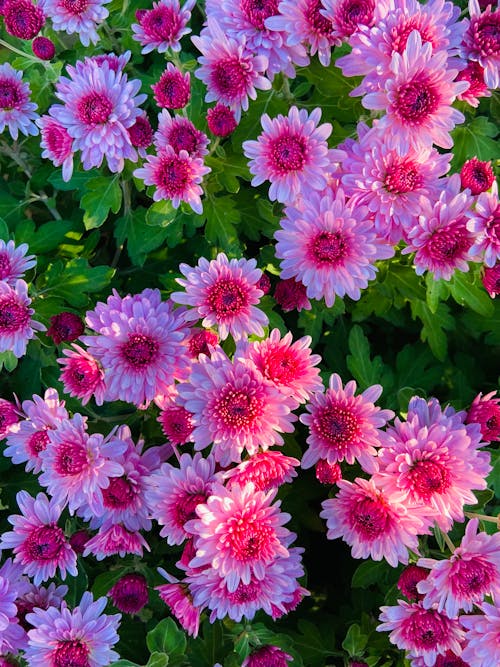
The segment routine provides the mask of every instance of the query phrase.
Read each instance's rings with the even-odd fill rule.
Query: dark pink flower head
[[[467,225],[467,229],[475,235],[475,242],[471,249],[471,254],[477,262],[482,260],[487,267],[493,267],[500,258],[500,203],[498,195],[498,186],[496,180],[492,186],[490,192],[483,192],[478,196],[475,208]]]
[[[288,312],[296,309],[299,313],[302,310],[310,310],[312,306],[306,294],[306,287],[302,282],[298,281],[293,278],[280,280],[276,286],[274,293],[274,298],[281,307],[284,312]]]
[[[56,345],[57,343],[74,341],[79,338],[84,332],[84,324],[82,319],[74,313],[65,311],[50,317],[50,326],[47,331],[47,335],[51,337]]]
[[[18,423],[20,418],[19,411],[13,403],[2,398],[0,398],[0,439],[3,439],[9,432],[12,426]]]
[[[20,132],[27,136],[31,135],[36,136],[38,133],[38,129],[34,121],[39,117],[35,111],[39,106],[35,103],[30,101],[30,96],[31,92],[28,84],[22,81],[23,72],[13,69],[9,63],[0,64],[0,134],[7,127],[12,138],[16,141]]]
[[[349,663],[349,667],[369,667],[368,664],[369,663],[358,661],[352,661]]]
[[[257,490],[266,492],[283,484],[291,482],[293,478],[298,475],[294,468],[301,464],[299,460],[292,457],[288,457],[277,451],[268,450],[263,452],[258,452],[223,474],[223,478],[229,481],[229,485],[234,483],[243,486],[249,482],[252,482]]]
[[[477,98],[484,97],[490,97],[491,93],[486,85],[484,81],[484,69],[477,61],[469,61],[464,69],[459,72],[456,79],[458,81],[465,81],[469,83],[469,88],[457,96],[457,99],[467,102],[470,105],[476,108],[479,106],[480,100]]]
[[[449,650],[443,655],[439,655],[434,663],[434,667],[471,667],[471,664],[467,663],[459,656]],[[411,663],[413,667],[419,667],[419,666],[416,660]]]
[[[375,0],[335,0],[323,0],[322,2],[324,9],[319,12],[331,21],[332,27],[332,36],[337,38],[337,43],[348,40],[362,26],[371,27],[374,21],[375,7]]]
[[[397,606],[382,606],[379,619],[383,622],[377,627],[377,630],[390,632],[389,640],[399,648],[411,652],[411,658],[423,657],[425,667],[434,667],[438,655],[444,655],[448,650],[452,650],[455,654],[460,655],[462,642],[465,634],[461,628],[458,620],[449,618],[435,609],[424,609],[421,603],[410,603],[399,600]]]
[[[181,49],[180,41],[183,36],[190,33],[191,29],[186,26],[191,16],[191,11],[195,4],[195,0],[187,0],[181,9],[179,0],[161,0],[153,3],[153,8],[148,10],[136,12],[136,19],[140,22],[131,26],[134,33],[133,38],[143,46],[141,53],[146,54],[156,49],[160,53],[166,52],[169,48],[176,53]]]
[[[193,637],[197,637],[199,629],[200,617],[200,608],[193,603],[193,599],[188,584],[173,577],[161,568],[158,568],[158,572],[167,579],[168,583],[156,587],[162,600],[168,607],[172,613],[187,633]]]
[[[87,541],[83,555],[85,557],[91,554],[99,561],[111,556],[118,555],[123,558],[128,554],[130,554],[142,557],[144,548],[149,551],[150,547],[140,532],[128,530],[119,524],[102,525],[96,535]]]
[[[330,162],[327,140],[333,128],[329,122],[318,125],[321,117],[321,108],[316,108],[309,115],[307,110],[292,106],[287,117],[280,114],[273,120],[265,113],[261,118],[262,132],[257,139],[243,142],[244,155],[250,159],[249,168],[253,176],[252,185],[257,186],[268,180],[271,184],[269,191],[269,198],[284,203],[291,203],[304,187],[307,191],[324,189],[327,184],[326,175]]]
[[[214,107],[208,109],[206,115],[208,128],[213,135],[220,137],[225,137],[232,133],[236,128],[238,124],[233,111],[228,107],[221,103],[217,103]]]
[[[250,334],[255,334],[260,337],[264,335],[263,326],[267,326],[268,318],[257,306],[263,292],[256,286],[262,274],[255,259],[230,259],[223,253],[219,253],[216,259],[209,261],[202,256],[195,268],[181,262],[179,269],[185,277],[176,281],[186,290],[182,292],[175,292],[170,296],[174,302],[193,307],[185,315],[187,321],[196,321],[203,317],[202,326],[207,327],[217,326],[220,338],[224,340],[231,334],[236,341],[245,338]]]
[[[490,189],[493,184],[495,177],[491,166],[491,162],[477,160],[477,157],[473,157],[464,163],[460,172],[462,187],[470,189],[472,195],[477,195]]]
[[[108,595],[111,599],[115,607],[121,611],[128,614],[137,614],[147,603],[149,598],[147,581],[143,574],[137,573],[130,573],[121,577],[108,592]]]
[[[315,474],[318,481],[323,484],[327,485],[331,485],[336,483],[342,479],[342,471],[340,465],[337,463],[330,463],[325,459],[319,459],[315,466]]]
[[[138,148],[138,153],[144,158],[146,157],[146,153],[145,149],[149,147],[153,142],[153,131],[147,115],[145,114],[137,117],[134,124],[128,128],[128,131],[131,142],[134,147]]]
[[[292,656],[284,652],[283,650],[276,646],[270,645],[266,645],[252,651],[242,663],[242,667],[287,667],[292,659],[293,660]]]
[[[40,8],[28,0],[7,0],[3,12],[5,29],[9,34],[21,39],[30,40],[34,38],[40,31],[45,21],[44,13]]]
[[[168,441],[173,445],[183,445],[193,440],[192,433],[194,426],[192,422],[192,414],[187,411],[184,406],[180,405],[174,400],[163,404],[157,421],[161,424],[162,430]]]
[[[128,50],[118,55],[114,53],[105,53],[92,56],[86,56],[84,63],[93,62],[100,66],[107,62],[109,69],[117,73],[124,70],[131,56],[131,51]]]
[[[53,42],[48,38],[43,36],[36,36],[32,43],[32,50],[35,56],[45,61],[51,60],[55,54],[55,46]]]
[[[219,339],[218,335],[214,331],[207,329],[192,328],[190,332],[190,336],[188,342],[188,347],[190,354],[193,359],[198,359],[200,354],[204,354],[210,357],[212,349],[218,345]]]
[[[169,109],[180,109],[184,107],[188,104],[191,95],[190,86],[190,75],[188,71],[184,74],[171,63],[169,62],[166,69],[162,74],[158,82],[150,86],[153,90],[156,103],[159,107]]]
[[[38,119],[37,123],[41,130],[41,139],[42,157],[50,159],[55,166],[62,166],[62,176],[64,181],[70,181],[73,171],[73,158],[74,154],[73,139],[69,134],[65,126],[64,126],[49,115],[43,115]]]
[[[227,106],[234,112],[236,120],[240,120],[241,110],[248,111],[249,99],[256,99],[257,94],[256,89],[267,90],[271,88],[271,82],[261,74],[267,69],[268,61],[266,57],[261,55],[254,55],[246,49],[244,41],[239,41],[226,35],[219,24],[214,19],[208,18],[208,25],[199,36],[191,38],[195,46],[203,54],[198,59],[200,66],[195,72],[195,76],[205,83],[207,90],[205,102],[219,102]]]
[[[495,8],[490,3],[482,13],[477,0],[469,0],[470,23],[465,33],[462,46],[462,55],[469,60],[477,61],[484,69],[484,80],[489,89],[493,90],[499,87],[500,80],[499,76],[500,60],[500,8]]]
[[[50,607],[60,608],[64,598],[68,591],[68,587],[64,585],[55,587],[57,586],[52,582],[48,587],[38,586],[28,583],[26,591],[21,594],[16,601],[16,605],[18,610],[17,615],[20,623],[27,631],[32,627],[26,620],[26,615],[34,610],[35,607],[46,610]]]
[[[466,661],[466,667],[488,667],[500,664],[500,644],[498,640],[500,633],[500,607],[495,599],[496,604],[490,604],[485,602],[478,607],[479,614],[462,615],[459,620],[466,629],[465,640],[465,647],[461,654],[464,661]]]
[[[408,600],[413,601],[421,599],[424,596],[418,592],[417,584],[428,576],[430,570],[415,564],[411,564],[405,567],[400,576],[397,583],[397,587]]]
[[[91,537],[91,535],[86,529],[82,529],[72,534],[69,541],[74,551],[79,555],[83,554],[85,546]]]
[[[106,388],[104,377],[104,370],[98,361],[85,350],[74,343],[73,349],[64,349],[63,353],[66,357],[60,358],[56,361],[63,367],[60,378],[63,383],[65,392],[80,399],[84,406],[94,397],[97,405],[102,405]]]
[[[25,255],[28,251],[28,245],[24,243],[16,246],[14,241],[10,240],[6,242],[0,238],[0,280],[4,281],[12,287],[15,287],[17,280],[23,277],[25,272],[37,265],[37,261],[35,255]]]
[[[10,351],[18,358],[24,356],[28,343],[35,335],[35,330],[45,331],[46,327],[40,323],[32,320],[34,310],[29,307],[31,300],[28,296],[28,286],[24,280],[17,280],[14,288],[5,281],[0,281],[0,352]]]
[[[411,511],[402,503],[400,494],[387,494],[372,482],[358,477],[354,483],[344,480],[337,482],[340,490],[336,497],[323,501],[320,516],[327,520],[328,540],[340,537],[352,547],[351,553],[354,558],[371,558],[377,561],[385,558],[392,567],[397,567],[398,562],[408,563],[408,549],[418,553],[418,535],[426,532],[424,524],[417,512]]]
[[[484,287],[488,293],[491,298],[495,298],[500,292],[500,263],[497,263],[494,267],[485,267],[483,273],[482,280]]]
[[[486,442],[496,441],[500,439],[500,398],[496,397],[496,390],[483,396],[480,392],[475,398],[467,413],[466,424],[475,423],[479,424],[481,428],[482,440]]]
[[[158,116],[159,122],[158,129],[154,135],[154,143],[159,153],[168,146],[171,146],[176,154],[185,151],[193,158],[203,158],[207,153],[208,138],[202,131],[198,130],[192,122],[186,117],[177,115],[171,116],[167,110],[163,110]]]
[[[52,26],[55,31],[62,31],[68,34],[76,34],[84,46],[89,46],[90,43],[95,44],[99,41],[99,36],[97,32],[98,25],[108,17],[109,12],[103,5],[107,4],[111,0],[39,0],[38,4],[43,10],[46,16],[51,18]]]

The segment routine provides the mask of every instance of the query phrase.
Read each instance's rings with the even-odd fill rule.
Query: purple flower
[[[35,266],[37,262],[35,255],[25,255],[28,251],[28,244],[22,243],[16,247],[14,241],[10,240],[6,243],[5,241],[0,239],[0,280],[4,281],[14,288],[18,279],[23,278],[25,272]]]
[[[153,8],[142,12],[138,18],[139,23],[131,26],[134,33],[133,38],[143,46],[142,53],[147,54],[155,49],[160,53],[165,53],[170,47],[174,52],[181,51],[180,41],[183,36],[190,33],[191,29],[186,27],[191,15],[191,11],[195,4],[195,0],[187,0],[181,10],[179,0],[160,0],[153,3]]]
[[[28,84],[22,81],[22,77],[23,73],[12,68],[7,62],[0,66],[0,134],[7,127],[13,140],[17,140],[19,132],[27,136],[38,134],[38,129],[34,122],[39,117],[34,111],[39,107],[29,99],[31,92]]]
[[[18,358],[24,356],[28,342],[35,336],[35,330],[45,331],[46,327],[40,323],[32,320],[34,310],[29,307],[31,301],[27,292],[28,286],[24,280],[17,280],[13,288],[6,281],[0,281],[0,352],[10,351]]]
[[[77,34],[81,42],[85,46],[89,46],[90,43],[95,44],[100,40],[96,30],[97,26],[108,17],[109,11],[103,6],[112,0],[39,0],[38,5],[43,11],[47,17],[51,18],[54,30],[66,32],[68,34]]]

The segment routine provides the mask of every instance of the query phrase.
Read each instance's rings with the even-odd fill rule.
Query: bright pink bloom
[[[483,396],[480,392],[474,399],[467,413],[465,423],[476,423],[480,425],[483,442],[496,441],[500,439],[500,398],[495,396],[496,390]]]
[[[19,412],[14,404],[4,399],[0,398],[0,439],[3,439],[10,431],[12,426],[18,423],[19,419]]]
[[[500,292],[500,263],[498,263],[492,267],[485,267],[482,279],[483,284],[490,297],[494,299]]]
[[[42,60],[49,61],[54,57],[55,53],[55,46],[53,42],[48,38],[43,36],[36,36],[32,43],[32,48],[33,54]]]
[[[302,457],[302,468],[310,468],[321,459],[325,459],[330,464],[345,461],[350,465],[358,460],[364,470],[371,473],[377,469],[376,457],[381,438],[380,431],[395,414],[389,410],[382,410],[373,404],[380,397],[383,388],[379,385],[373,385],[356,397],[356,381],[349,381],[344,388],[340,376],[334,373],[330,378],[329,387],[325,393],[316,392],[306,407],[309,413],[301,415],[300,421],[308,426],[310,434],[307,440],[309,447]]]
[[[194,637],[198,636],[200,618],[200,611],[199,607],[194,605],[192,596],[190,592],[189,587],[185,582],[181,582],[161,568],[158,568],[159,573],[166,578],[169,583],[155,587],[164,603],[168,606],[172,613],[184,629],[190,636]]]
[[[147,154],[145,149],[149,147],[153,142],[153,131],[147,115],[145,113],[137,117],[134,124],[128,128],[128,132],[131,142],[134,147],[138,148],[138,152],[141,157],[145,158]]]
[[[64,391],[70,395],[79,398],[84,406],[94,397],[97,405],[103,405],[106,386],[104,380],[104,371],[96,359],[85,350],[74,343],[73,349],[64,349],[63,353],[68,358],[60,358],[56,360],[63,368],[60,379],[64,386]]]
[[[20,132],[26,136],[38,134],[38,129],[34,122],[39,116],[35,111],[39,105],[30,101],[30,96],[31,92],[28,84],[22,81],[23,72],[15,70],[7,62],[0,66],[0,134],[7,127],[12,138],[16,141]]]
[[[219,339],[218,335],[213,331],[205,329],[200,329],[194,328],[190,330],[190,336],[188,342],[188,347],[191,357],[197,360],[200,354],[204,354],[211,357],[211,350],[218,345]]]
[[[50,159],[55,167],[62,166],[62,176],[64,181],[70,181],[73,171],[73,159],[74,155],[73,140],[64,126],[49,115],[45,114],[36,121],[41,130],[41,139],[42,157]]]
[[[139,17],[136,13],[138,24],[132,24],[133,38],[143,46],[141,53],[146,54],[156,49],[160,53],[166,52],[169,48],[176,52],[181,50],[180,39],[192,30],[186,26],[191,16],[191,11],[195,4],[195,0],[187,0],[181,9],[179,0],[160,0],[153,3],[153,8],[142,12]]]
[[[15,287],[17,280],[23,277],[25,272],[37,265],[37,261],[34,255],[26,255],[28,248],[28,244],[22,243],[16,247],[14,241],[10,240],[6,243],[4,240],[0,239],[0,279],[8,284],[12,287]]]
[[[497,600],[495,605],[486,603],[486,602],[478,607],[484,613],[471,615],[462,615],[459,620],[466,629],[465,642],[465,647],[462,653],[462,657],[469,667],[496,667],[500,662],[500,608]]]
[[[54,30],[65,32],[68,34],[76,34],[84,46],[89,46],[90,43],[95,44],[100,40],[96,28],[108,17],[109,12],[103,5],[107,4],[111,0],[80,0],[76,1],[68,0],[39,0],[38,4],[44,12],[46,16],[51,18]]]
[[[353,558],[371,558],[379,562],[384,558],[393,567],[397,567],[398,562],[408,563],[408,549],[418,553],[418,535],[426,532],[424,524],[418,513],[408,510],[401,494],[387,494],[373,482],[358,477],[354,483],[344,480],[337,482],[340,490],[335,498],[323,501],[320,516],[327,520],[328,540],[340,537],[352,547],[351,551]]]
[[[46,327],[42,324],[33,320],[31,316],[35,313],[29,306],[32,300],[28,297],[28,286],[24,280],[17,280],[14,287],[10,286],[7,281],[0,281],[0,352],[11,351],[15,357],[19,358],[25,355],[28,342],[35,336],[35,331],[45,331]]]
[[[280,280],[276,286],[274,293],[274,297],[276,301],[281,307],[284,312],[288,312],[295,309],[299,312],[302,310],[311,310],[311,303],[307,297],[305,284],[304,286],[302,282],[297,281],[293,278]]]
[[[258,452],[234,467],[223,473],[223,479],[229,480],[228,485],[235,484],[243,486],[249,482],[253,483],[257,490],[266,492],[273,488],[276,488],[285,483],[290,483],[297,474],[295,467],[300,465],[300,461],[296,458],[285,456],[281,452],[270,450],[262,452]]]
[[[498,184],[494,182],[490,192],[484,192],[479,195],[476,203],[475,210],[472,214],[471,220],[467,223],[467,229],[477,236],[470,252],[478,262],[482,259],[487,267],[493,267],[500,258],[500,203],[498,195]]]
[[[419,566],[415,564],[409,564],[402,572],[397,583],[397,587],[406,598],[411,601],[414,601],[422,599],[423,595],[418,592],[418,583],[426,579],[429,573],[428,569]]]
[[[368,109],[382,109],[387,112],[379,121],[379,129],[390,130],[387,135],[388,146],[396,149],[402,157],[412,148],[430,147],[433,143],[443,148],[450,148],[454,145],[450,133],[456,124],[464,121],[463,114],[451,106],[457,95],[464,91],[468,86],[467,82],[453,82],[459,70],[447,68],[448,55],[446,51],[439,51],[434,53],[430,42],[423,43],[419,32],[413,31],[408,38],[406,47],[402,54],[393,53],[390,66],[391,72],[384,83],[384,89],[367,94],[361,102]]]
[[[62,512],[62,507],[54,497],[50,501],[44,493],[40,493],[34,498],[25,491],[21,491],[15,496],[22,515],[9,515],[8,520],[14,527],[14,531],[4,532],[1,538],[1,548],[13,549],[15,556],[15,563],[22,564],[26,575],[33,577],[35,586],[55,575],[57,570],[64,581],[67,571],[73,576],[77,576],[76,555],[66,538],[62,529],[56,525]]]
[[[493,5],[488,5],[483,13],[477,0],[469,0],[470,23],[464,36],[461,54],[469,60],[477,61],[484,69],[484,80],[489,89],[493,90],[499,87],[500,81],[499,73],[500,63],[500,8],[494,9]]]
[[[336,483],[342,479],[342,471],[340,465],[337,463],[330,463],[325,459],[319,459],[315,466],[315,476],[320,483],[327,485],[331,485]]]
[[[236,128],[238,124],[233,111],[228,107],[218,102],[214,107],[208,109],[206,116],[208,128],[213,135],[220,137],[225,137],[232,133]]]
[[[477,160],[477,157],[473,157],[464,163],[460,172],[461,182],[462,188],[469,188],[472,195],[477,195],[490,189],[494,182],[495,178],[490,162]]]
[[[74,341],[80,337],[84,331],[84,324],[81,318],[74,313],[64,311],[50,317],[50,326],[47,331],[47,335],[51,337],[56,345],[57,343]]]
[[[138,532],[129,531],[120,524],[112,524],[108,525],[104,524],[99,530],[97,534],[86,542],[83,557],[85,557],[91,554],[99,561],[114,555],[119,555],[122,559],[128,554],[136,555],[142,557],[144,548],[149,551],[149,546],[143,536]]]
[[[194,426],[192,420],[192,414],[187,411],[184,406],[179,405],[174,399],[172,401],[163,403],[161,407],[161,411],[157,421],[161,424],[163,433],[172,445],[182,445],[193,441],[192,434]]]
[[[253,175],[252,186],[258,186],[268,179],[271,184],[269,191],[269,198],[284,203],[292,202],[302,189],[311,190],[322,190],[327,184],[325,173],[328,169],[330,162],[327,140],[333,129],[331,123],[324,123],[318,126],[321,116],[321,108],[316,108],[310,114],[304,109],[292,106],[287,117],[280,114],[273,120],[265,113],[261,118],[262,132],[256,141],[252,140],[243,142],[244,155],[250,159],[249,168]]]
[[[130,573],[121,577],[113,586],[109,591],[108,594],[112,601],[114,606],[121,611],[128,614],[137,614],[148,602],[149,597],[147,580],[141,573]]]
[[[471,612],[474,606],[481,603],[486,595],[491,595],[495,600],[500,599],[500,533],[489,535],[483,532],[478,533],[478,519],[472,519],[468,524],[462,541],[448,559],[439,561],[431,558],[421,558],[418,562],[419,566],[431,569],[427,577],[417,585],[418,592],[425,595],[421,604],[427,609],[437,606],[439,612],[444,611],[449,618],[456,618],[460,610]]]
[[[71,612],[64,600],[60,610],[53,606],[46,610],[37,609],[26,618],[33,627],[29,632],[29,645],[26,651],[26,659],[31,667],[41,667],[70,665],[74,667],[105,667],[120,657],[111,647],[120,640],[117,631],[121,614],[110,616],[103,613],[107,603],[107,597],[102,597],[95,601],[91,592],[84,592],[79,605]]]
[[[184,107],[188,104],[191,95],[190,86],[190,75],[188,71],[184,74],[169,62],[166,69],[162,74],[158,82],[151,86],[154,93],[156,103],[159,107],[169,109],[180,109]]]
[[[208,142],[208,138],[202,131],[198,130],[195,126],[188,118],[176,115],[171,117],[167,110],[163,110],[158,117],[159,122],[158,129],[154,135],[154,142],[157,149],[158,153],[170,146],[173,148],[175,153],[179,155],[181,151],[185,151],[193,158],[203,158],[208,152],[207,148]]]
[[[261,310],[255,307],[264,293],[256,286],[263,272],[256,267],[256,259],[228,259],[224,253],[219,253],[216,259],[210,261],[202,257],[194,268],[182,262],[178,268],[185,278],[175,279],[186,291],[172,293],[171,297],[174,302],[190,306],[193,310],[188,310],[185,314],[186,322],[195,321],[203,317],[202,326],[207,327],[217,326],[220,338],[224,340],[231,334],[236,341],[254,333],[261,338],[264,334],[263,326],[267,326],[268,318]]]
[[[249,656],[246,657],[242,664],[242,667],[287,667],[290,661],[294,658],[275,645],[266,645],[252,651]]]
[[[321,4],[323,5],[324,9],[320,9],[320,13],[331,22],[331,39],[336,41],[334,43],[339,46],[342,42],[347,41],[359,30],[361,26],[369,28],[374,24],[376,4],[374,0],[362,0],[362,2],[357,2],[357,0],[322,0]]]
[[[458,620],[449,618],[435,609],[424,609],[421,603],[410,603],[399,600],[397,606],[381,606],[382,613],[379,618],[382,622],[376,629],[381,632],[386,631],[390,632],[390,641],[399,648],[411,652],[411,658],[422,657],[425,667],[434,667],[437,657],[451,650],[456,654],[460,655],[462,642],[465,634],[461,628]]]
[[[466,68],[460,71],[456,78],[457,81],[465,81],[469,83],[469,88],[458,95],[457,94],[457,99],[467,102],[470,105],[476,108],[479,106],[480,100],[477,98],[484,97],[490,97],[491,93],[486,85],[484,81],[484,68],[477,62],[472,60],[468,62]]]
[[[27,40],[31,40],[39,33],[45,22],[44,14],[40,8],[29,0],[6,0],[3,10],[4,24],[7,33],[21,39]]]

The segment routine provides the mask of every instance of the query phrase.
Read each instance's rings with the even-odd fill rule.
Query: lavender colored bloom
[[[48,114],[39,117],[37,123],[41,130],[41,141],[40,145],[43,150],[41,157],[50,159],[55,167],[62,166],[62,176],[64,181],[69,181],[73,173],[73,160],[74,156],[73,139],[64,126]]]
[[[132,24],[133,38],[143,46],[142,53],[147,54],[155,49],[160,53],[165,53],[170,47],[174,52],[181,51],[180,41],[183,36],[190,33],[191,29],[186,27],[196,0],[187,0],[181,9],[179,0],[159,0],[159,2],[153,2],[153,8],[141,13],[138,24]]]
[[[500,658],[500,645],[498,639],[500,632],[500,610],[497,599],[495,604],[484,603],[478,607],[482,614],[462,615],[459,620],[466,629],[465,640],[465,647],[462,653],[462,657],[469,667],[495,667],[499,664]]]
[[[0,134],[7,127],[12,138],[16,141],[20,132],[26,136],[33,135],[37,135],[39,131],[34,121],[38,118],[38,114],[34,112],[39,106],[29,100],[31,92],[28,84],[22,81],[22,77],[23,73],[14,69],[8,63],[0,64]]]
[[[500,203],[498,195],[498,186],[496,182],[492,185],[491,192],[485,192],[479,195],[476,204],[474,212],[471,215],[471,219],[467,224],[467,229],[477,236],[469,252],[477,261],[482,258],[486,267],[490,268],[494,266],[500,257]]]
[[[68,34],[77,34],[81,43],[85,46],[89,46],[90,43],[95,44],[100,40],[96,30],[97,26],[107,18],[109,14],[108,9],[103,6],[112,0],[38,0],[38,5],[47,17],[51,18],[54,30],[65,32]]]
[[[142,557],[143,553],[143,548],[150,549],[144,537],[137,531],[129,531],[120,524],[107,524],[105,523],[94,537],[88,540],[85,544],[83,555],[85,557],[92,553],[98,561],[110,556],[119,555],[122,559],[127,554],[132,554]]]
[[[5,281],[0,281],[0,352],[10,351],[18,358],[24,356],[28,342],[34,337],[36,330],[45,331],[47,327],[31,319],[35,311],[29,307],[31,300],[28,296],[28,286],[24,280],[17,280],[13,288]]]
[[[0,280],[4,281],[9,285],[14,288],[18,279],[23,278],[25,272],[37,265],[37,261],[35,255],[26,255],[29,246],[25,243],[16,246],[13,240],[6,242],[0,238]]]
[[[478,62],[484,69],[484,80],[489,89],[495,89],[499,87],[500,79],[499,73],[500,67],[500,7],[495,9],[493,4],[487,6],[483,13],[477,0],[469,0],[470,23],[464,36],[462,47],[462,55],[469,60]]]
[[[171,116],[167,110],[163,110],[158,116],[158,129],[154,134],[154,143],[159,153],[170,145],[178,156],[181,151],[185,151],[193,158],[202,158],[208,154],[207,146],[208,144],[208,138],[202,131],[198,130],[192,122],[186,117],[177,115]]]

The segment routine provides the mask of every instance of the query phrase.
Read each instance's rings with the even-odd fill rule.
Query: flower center
[[[419,609],[412,616],[403,623],[402,630],[407,639],[420,649],[430,650],[443,643],[446,639],[448,635],[445,619],[434,610],[429,610]]]
[[[471,245],[471,239],[456,225],[451,228],[447,228],[435,230],[427,243],[427,251],[431,258],[439,262],[451,262],[462,257],[467,252]]]
[[[84,13],[87,9],[89,5],[89,0],[61,0],[62,6],[70,13],[74,15],[80,15]]]
[[[280,384],[289,384],[297,378],[297,362],[296,357],[292,352],[278,349],[272,349],[267,354],[262,364],[259,364],[259,368],[265,377]]]
[[[368,498],[364,498],[354,506],[351,512],[350,519],[351,525],[360,535],[362,540],[372,541],[385,532],[388,524],[388,518],[384,507],[381,502]]]
[[[422,183],[422,177],[418,170],[417,164],[410,160],[393,163],[387,169],[384,184],[387,191],[394,194],[402,194],[413,191],[421,187]]]
[[[89,667],[90,664],[88,659],[89,651],[87,645],[80,640],[74,639],[76,640],[59,641],[52,658],[53,663],[53,667]]]
[[[238,429],[238,430],[247,428],[253,423],[255,419],[261,416],[264,406],[263,400],[256,397],[250,394],[246,391],[236,389],[231,385],[227,385],[222,390],[220,396],[216,402],[214,410],[215,414],[222,422],[224,426]]]
[[[102,489],[103,499],[105,507],[112,509],[123,509],[129,506],[135,498],[135,491],[132,485],[126,477],[114,477],[109,479],[109,487]]]
[[[70,371],[70,379],[71,383],[80,390],[85,391],[90,389],[94,389],[100,377],[100,373],[96,364],[95,368],[88,360],[82,359],[80,360],[76,359],[72,359],[68,368]]]
[[[310,245],[310,251],[315,261],[321,264],[338,264],[345,256],[346,245],[343,236],[338,232],[321,231],[313,240]]]
[[[107,122],[114,106],[107,96],[101,93],[93,92],[82,97],[78,104],[78,114],[81,121],[88,125],[95,125]]]
[[[178,154],[181,150],[185,150],[192,156],[196,151],[198,142],[197,133],[195,129],[185,125],[178,125],[172,127],[168,137],[169,142]]]
[[[264,20],[267,18],[278,14],[278,0],[241,0],[241,9],[246,18],[257,30],[265,30]]]
[[[57,474],[65,476],[73,476],[77,475],[85,469],[88,465],[89,461],[86,449],[77,443],[65,442],[58,446],[54,467]]]
[[[433,37],[432,32],[422,25],[423,21],[421,16],[414,16],[409,18],[405,16],[404,17],[401,24],[393,28],[391,35],[392,41],[390,44],[390,48],[391,52],[396,52],[402,54],[406,48],[408,38],[412,31],[416,30],[421,34],[422,43],[431,42],[434,48],[436,42],[431,38]]]
[[[0,331],[7,332],[14,332],[18,331],[27,325],[30,319],[30,313],[28,307],[23,304],[20,304],[15,298],[8,296],[0,299]]]
[[[35,432],[30,437],[27,442],[27,448],[29,452],[33,457],[37,457],[41,451],[45,450],[49,441],[49,438],[47,434],[47,430],[43,429]]]
[[[486,57],[492,55],[498,56],[500,53],[500,10],[493,13],[481,16],[476,19],[473,31],[475,44],[480,50],[480,55]]]
[[[65,538],[62,530],[54,524],[37,527],[32,531],[26,540],[25,544],[25,548],[31,559],[35,561],[44,561],[56,559],[65,543]]]
[[[225,547],[229,548],[233,557],[237,560],[243,562],[253,561],[261,559],[269,549],[274,536],[274,531],[271,526],[257,522],[244,516],[234,516],[227,522],[227,534],[224,539],[225,543]]]
[[[317,433],[323,438],[327,445],[339,450],[345,452],[352,443],[358,432],[358,421],[351,411],[336,405],[332,405],[324,408],[319,412],[314,421],[314,426]]]
[[[201,503],[205,503],[208,497],[204,494],[198,493],[193,495],[189,494],[182,497],[180,501],[174,507],[175,519],[177,526],[183,526],[189,520],[197,518],[195,508]]]
[[[133,367],[138,368],[149,366],[155,358],[159,349],[159,344],[149,336],[141,334],[131,334],[126,342],[122,346],[121,351],[127,362]]]
[[[241,60],[237,57],[231,57],[220,61],[215,64],[212,71],[211,81],[213,88],[217,91],[220,96],[230,100],[234,100],[246,93],[251,68],[246,62]]]
[[[330,20],[320,14],[320,10],[325,8],[320,0],[310,0],[305,10],[305,17],[309,25],[317,35],[322,35],[327,36],[331,34],[333,26]]]
[[[414,80],[400,85],[396,93],[396,114],[410,125],[418,125],[425,121],[427,117],[436,111],[439,101],[439,96],[437,90],[430,86],[426,80]]]
[[[175,10],[165,5],[161,5],[146,12],[141,21],[141,25],[148,36],[161,41],[171,41],[176,37],[180,27],[180,18]]]
[[[469,560],[457,559],[454,564],[453,573],[451,580],[453,590],[455,595],[478,597],[482,597],[490,592],[490,586],[495,577],[496,567],[484,559],[476,557],[474,560]]]
[[[206,298],[211,310],[219,320],[237,315],[248,305],[248,296],[247,291],[243,289],[241,282],[230,278],[220,278],[208,289]]]
[[[304,167],[306,160],[306,144],[304,138],[298,135],[285,134],[272,141],[270,146],[270,150],[273,162],[273,166],[279,175],[284,175],[289,172],[294,171],[300,171]]]
[[[451,483],[449,472],[443,465],[437,462],[429,460],[422,460],[416,462],[409,472],[409,477],[413,489],[421,499],[428,501],[435,494],[442,494],[450,487]]]
[[[175,156],[166,156],[160,163],[157,175],[158,185],[166,189],[167,195],[171,198],[184,192],[190,179],[191,173],[190,167],[188,162]]]
[[[234,592],[225,594],[229,600],[231,604],[243,604],[247,602],[252,602],[258,599],[261,590],[261,586],[257,582],[251,581],[247,584],[240,582],[237,588]]]
[[[369,25],[372,21],[375,6],[373,0],[345,0],[341,7],[340,14],[346,36],[349,36],[355,32],[360,25]]]
[[[0,108],[6,111],[18,108],[22,101],[22,96],[17,83],[8,79],[0,79]]]

